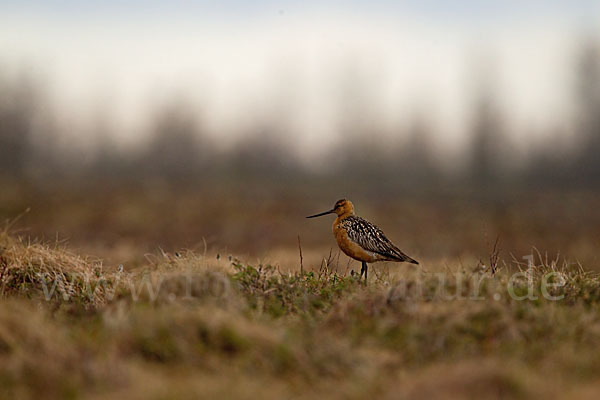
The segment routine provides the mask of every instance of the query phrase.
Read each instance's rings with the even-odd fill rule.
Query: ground
[[[145,196],[118,191],[89,203],[78,201],[78,195],[68,191],[36,197],[23,188],[3,192],[2,211],[14,217],[24,205],[32,209],[0,234],[0,397],[9,398],[357,398],[595,398],[600,388],[600,283],[594,250],[597,246],[595,197],[590,194],[556,197],[538,194],[492,204],[488,201],[461,207],[459,197],[447,202],[398,200],[364,205],[364,215],[377,222],[404,251],[420,260],[422,265],[383,263],[371,265],[368,284],[359,281],[353,271],[360,267],[336,251],[330,229],[331,220],[305,222],[302,217],[329,208],[331,204],[256,201],[251,204],[222,196],[220,218],[208,218],[218,207],[203,191]],[[70,239],[56,241],[53,230]],[[499,253],[492,248],[500,234]]]

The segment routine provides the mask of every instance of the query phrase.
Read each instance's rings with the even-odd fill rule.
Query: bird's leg
[[[365,278],[365,283],[367,279],[367,274],[368,266],[366,262],[364,260],[362,263],[361,273],[360,276],[361,280],[364,272]]]
[[[365,286],[367,283],[367,277],[368,269],[368,265],[365,261]]]

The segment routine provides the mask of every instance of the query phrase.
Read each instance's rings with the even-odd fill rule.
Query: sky
[[[65,121],[74,137],[84,140],[91,124],[108,115],[118,138],[124,143],[133,143],[148,132],[149,117],[161,105],[182,97],[189,103],[211,133],[226,147],[255,127],[273,124],[284,128],[297,150],[318,157],[322,151],[336,145],[340,135],[340,114],[354,116],[361,124],[376,121],[384,135],[393,136],[425,117],[437,134],[436,141],[441,149],[458,149],[465,142],[472,109],[482,87],[492,91],[516,142],[525,147],[558,126],[568,131],[569,116],[573,114],[573,69],[582,39],[600,34],[600,2],[588,0],[560,1],[556,0],[368,1],[361,0],[315,1],[234,0],[208,1],[106,0],[102,1],[48,0],[1,0],[0,5],[0,78],[10,79],[26,70],[40,78],[60,120]]]

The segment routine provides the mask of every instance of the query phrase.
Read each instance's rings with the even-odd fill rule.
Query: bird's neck
[[[340,222],[345,219],[356,214],[353,213],[355,212],[349,211],[346,212],[337,216],[336,221],[336,222]]]
[[[352,212],[346,212],[346,213],[339,215],[334,221],[332,225],[332,229],[335,235],[337,235],[337,233],[341,227],[341,224],[343,220],[355,214]]]

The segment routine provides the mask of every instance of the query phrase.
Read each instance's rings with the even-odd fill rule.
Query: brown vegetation
[[[307,265],[307,273],[285,272],[269,265],[251,266],[234,259],[223,261],[190,252],[181,254],[159,253],[134,270],[103,268],[99,261],[76,256],[63,247],[28,242],[3,234],[1,241],[2,299],[0,306],[0,376],[2,396],[14,398],[215,398],[268,398],[297,397],[360,398],[378,396],[385,398],[576,398],[597,390],[600,335],[600,321],[597,310],[600,299],[600,281],[597,275],[584,272],[581,266],[536,259],[530,272],[536,300],[516,300],[505,291],[512,274],[519,266],[504,265],[494,276],[475,265],[445,271],[446,281],[423,271],[378,272],[366,288],[348,273],[335,272],[328,266]],[[562,273],[563,285],[549,287],[550,295],[563,297],[555,301],[544,298],[541,283],[548,272]],[[514,280],[515,296],[527,296],[529,288],[526,279]],[[44,286],[54,279],[62,282],[49,298]]]

